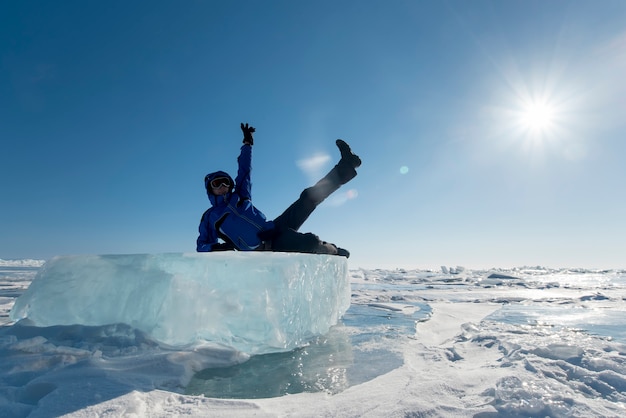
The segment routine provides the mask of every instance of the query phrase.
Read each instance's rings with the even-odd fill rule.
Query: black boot
[[[329,243],[324,241],[321,241],[317,251],[315,252],[322,254],[327,254],[341,256],[349,258],[350,254],[348,250],[339,247],[334,244]]]
[[[345,164],[353,168],[358,168],[361,164],[361,159],[357,155],[353,154],[349,146],[346,142],[341,139],[337,139],[336,144],[340,151],[341,155],[341,159],[339,164]]]

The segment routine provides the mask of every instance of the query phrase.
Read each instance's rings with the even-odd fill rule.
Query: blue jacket
[[[216,196],[211,193],[211,189],[208,185],[212,179],[219,177],[228,177],[232,181],[232,177],[223,171],[218,171],[207,175],[207,193],[212,206],[203,214],[199,228],[199,236],[197,240],[197,252],[209,252],[220,248],[213,246],[218,243],[218,238],[223,239],[226,243],[231,244],[238,250],[246,251],[258,249],[262,242],[257,233],[274,228],[273,222],[267,221],[265,215],[251,204],[251,178],[250,178],[252,145],[243,145],[238,160],[238,172],[234,187],[224,196]]]

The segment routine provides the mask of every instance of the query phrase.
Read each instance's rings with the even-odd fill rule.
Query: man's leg
[[[358,174],[355,169],[361,165],[361,161],[359,157],[352,153],[348,144],[339,139],[336,143],[341,153],[341,159],[337,165],[325,176],[313,186],[308,188],[303,191],[298,199],[278,217],[274,221],[278,230],[292,229],[296,232],[308,218],[315,208],[342,185],[348,182]]]
[[[310,233],[301,233],[288,228],[279,232],[272,242],[272,251],[285,252],[292,252],[337,255],[347,257],[350,255],[347,250],[340,248],[333,244],[320,240],[317,235]]]

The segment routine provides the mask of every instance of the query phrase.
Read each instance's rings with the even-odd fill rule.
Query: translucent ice
[[[67,325],[101,325],[124,323],[147,333],[160,342],[178,346],[204,341],[220,343],[250,354],[288,351],[304,344],[314,336],[325,334],[347,310],[350,304],[350,285],[345,257],[290,253],[220,252],[204,253],[140,255],[76,256],[57,257],[46,263],[25,293],[17,299],[11,313],[12,320],[27,318],[38,326]]]

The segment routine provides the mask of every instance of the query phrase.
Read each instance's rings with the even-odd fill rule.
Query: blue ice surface
[[[621,343],[626,343],[626,330],[623,325],[626,321],[626,311],[613,308],[615,304],[611,302],[613,290],[623,290],[626,286],[626,275],[624,271],[616,270],[596,271],[569,269],[558,271],[530,275],[525,280],[531,287],[540,288],[546,284],[552,284],[563,289],[577,289],[585,291],[583,297],[579,295],[575,298],[561,301],[558,305],[554,303],[547,303],[541,300],[531,303],[505,305],[484,319],[507,324],[527,326],[546,326],[558,329],[566,329],[578,331],[591,335]]]
[[[326,333],[316,337],[303,346],[286,352],[252,355],[248,361],[234,366],[208,369],[196,374],[186,388],[187,393],[228,398],[258,398],[280,396],[288,393],[317,392],[337,393],[351,386],[367,381],[402,366],[404,360],[401,353],[394,351],[394,339],[414,336],[416,322],[426,320],[432,312],[428,304],[400,299],[387,304],[378,302],[374,303],[352,304],[337,324]],[[124,347],[129,346],[130,352],[136,354],[132,348],[137,344],[144,344],[149,341],[143,332],[129,325],[117,324],[100,326],[74,325],[59,325],[42,328],[16,325],[7,328],[11,334],[36,336],[39,331],[45,335],[74,335],[78,338],[93,339],[96,346],[110,346],[113,351],[121,351],[114,356],[123,355]],[[96,262],[109,278],[111,269],[110,262],[121,265],[113,269],[126,271],[125,265],[141,276],[147,272],[153,272],[155,260],[137,263],[137,257],[104,256],[104,262],[98,257]],[[23,293],[37,271],[42,272],[45,268],[8,268],[2,285],[12,285],[9,297],[16,297]],[[80,274],[75,277],[65,277],[60,281],[52,280],[49,285],[55,284],[56,292],[44,294],[54,307],[61,301],[53,298],[58,294],[72,295],[76,292],[86,292],[80,285],[91,285],[91,291],[97,293],[98,287],[88,280],[84,283],[75,280],[85,276]],[[415,290],[420,287],[400,281],[381,283],[379,289],[384,293],[402,290]],[[112,282],[99,281],[99,285],[113,284],[128,289],[128,284],[119,284],[120,279],[129,280],[133,279],[127,273],[113,277]],[[160,258],[160,263],[168,258],[170,264],[176,264],[176,256]],[[73,266],[82,266],[87,260],[79,258]],[[51,276],[47,273],[40,275],[39,281]],[[340,283],[334,283],[335,292],[341,289]],[[156,274],[156,282],[167,276]],[[111,309],[119,308],[121,301],[117,301]],[[406,314],[399,307],[408,307]],[[150,281],[141,281],[145,285],[150,285]],[[34,294],[43,295],[41,289]],[[53,266],[47,265],[48,272]],[[188,297],[198,296],[187,293]],[[32,301],[32,295],[27,299]]]
[[[177,347],[183,347],[207,341],[227,346],[248,354],[259,354],[290,351],[327,332],[347,310],[350,304],[350,287],[346,258],[337,256],[308,254],[259,252],[221,252],[213,253],[71,256],[56,257],[45,264],[25,292],[17,299],[11,311],[13,321],[27,319],[35,326],[79,325],[98,326],[120,323],[134,327],[161,343]]]
[[[488,320],[516,325],[541,326],[547,326],[573,329],[578,330],[626,344],[626,330],[623,326],[626,322],[626,312],[599,308],[591,308],[580,306],[555,306],[533,305],[506,305],[484,319]]]
[[[40,267],[28,266],[0,266],[0,298],[17,298],[25,291],[33,276]],[[4,317],[0,313],[0,324],[4,321]]]
[[[332,394],[338,393],[350,387],[367,381],[400,367],[404,362],[402,355],[389,349],[389,345],[385,344],[385,339],[395,339],[414,335],[416,322],[426,319],[431,313],[430,306],[418,302],[420,310],[409,316],[398,311],[365,304],[352,304],[338,325],[332,328],[328,334],[313,341],[307,346],[289,352],[254,356],[244,363],[229,367],[208,369],[196,374],[186,389],[186,394],[201,395],[218,398],[236,398],[249,399],[274,397],[303,392],[326,392]],[[409,301],[407,305],[415,304]]]
[[[363,290],[382,291],[387,291],[391,289],[395,291],[410,291],[423,290],[427,288],[427,286],[423,284],[417,284],[397,282],[393,283],[387,282],[377,282],[373,283],[360,283],[352,285],[353,289]]]
[[[402,312],[384,308],[382,304],[352,304],[342,319],[342,323],[349,327],[359,328],[361,332],[355,335],[352,339],[357,343],[361,341],[367,340],[375,336],[384,336],[390,338],[395,338],[404,335],[414,335],[416,323],[423,321],[428,319],[432,312],[431,307],[425,303],[405,301],[401,301],[403,305],[412,305],[420,309],[409,315]],[[392,289],[396,290],[395,285]]]
[[[392,304],[377,303],[365,304],[352,304],[338,325],[332,328],[329,333],[313,341],[307,346],[289,352],[254,356],[244,363],[229,367],[208,369],[197,373],[186,388],[187,394],[208,396],[218,398],[232,398],[249,399],[274,397],[303,392],[326,392],[332,394],[338,393],[350,387],[367,381],[400,367],[404,362],[402,355],[389,348],[396,345],[390,341],[400,338],[411,338],[415,333],[416,323],[428,319],[432,313],[431,307],[425,303],[402,300]],[[390,283],[380,283],[382,291],[396,291],[399,287]],[[395,306],[413,307],[411,315]]]

